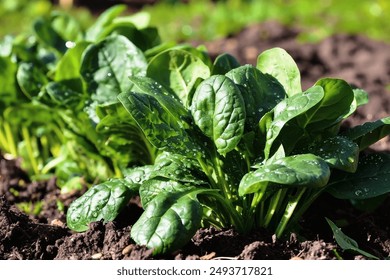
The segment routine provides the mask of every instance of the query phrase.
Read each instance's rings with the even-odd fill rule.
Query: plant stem
[[[287,192],[287,188],[282,188],[284,189],[279,189],[275,195],[273,196],[272,196],[269,208],[265,217],[264,226],[266,229],[271,221],[271,220],[275,213],[278,211]]]
[[[278,237],[282,236],[283,233],[298,203],[300,199],[306,190],[306,188],[301,188],[303,189],[299,189],[295,195],[289,199],[285,208],[285,211],[276,229],[276,236]]]
[[[34,174],[37,175],[39,174],[39,169],[35,158],[31,141],[32,141],[28,130],[27,127],[22,127],[22,134],[26,144],[26,147],[27,151]]]
[[[18,152],[16,147],[14,138],[12,132],[11,128],[8,122],[4,122],[4,127],[6,139],[7,145],[8,143],[9,152],[16,157],[18,156]]]

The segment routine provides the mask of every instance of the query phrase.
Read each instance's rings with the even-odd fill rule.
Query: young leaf
[[[238,61],[237,61],[235,57],[227,53],[225,53],[218,56],[217,57],[214,62],[212,70],[212,75],[223,75],[230,71],[231,70],[240,67],[240,65]]]
[[[286,94],[281,84],[276,79],[269,75],[261,73],[258,69],[250,65],[245,65],[230,71],[225,75],[229,78],[238,86],[244,99],[246,112],[246,131],[252,131],[257,127],[260,120],[263,115],[274,108],[279,102],[283,100]]]
[[[213,140],[220,154],[225,154],[234,149],[239,142],[243,134],[246,115],[244,101],[240,91],[234,83],[227,77],[220,75],[215,75],[204,81],[197,88],[192,101],[191,110],[195,123],[201,130],[204,134]]]
[[[363,250],[359,249],[357,242],[343,233],[340,228],[329,219],[325,218],[332,230],[335,239],[338,245],[344,250],[351,250],[355,252],[363,255],[371,259],[378,259],[377,257]]]
[[[191,95],[198,80],[204,80],[210,76],[210,70],[208,66],[204,64],[202,60],[190,52],[178,49],[174,49],[162,53],[153,58],[150,62],[147,69],[147,76],[152,78],[166,88],[171,89],[180,99],[185,106],[189,106]]]
[[[310,132],[317,131],[322,131],[327,128],[332,126],[341,121],[350,110],[351,104],[354,99],[354,94],[349,84],[343,80],[337,79],[325,78],[318,81],[314,86],[321,86],[324,91],[324,98],[315,106],[297,118],[301,127],[306,128],[306,130]]]
[[[131,196],[135,195],[138,191],[139,185],[135,184],[130,184],[123,180],[117,179],[112,179],[108,181],[92,187],[83,195],[72,203],[69,208],[67,214],[67,224],[70,229],[80,232],[87,230],[89,223],[96,221],[103,220],[106,222],[114,220],[121,210],[128,202]]]
[[[126,10],[126,5],[116,5],[112,7],[103,12],[94,23],[93,25],[88,28],[86,35],[86,40],[94,42],[98,40],[99,37],[100,39],[100,34],[104,32],[106,28],[110,26],[113,22],[120,14]]]
[[[289,97],[293,96],[295,94],[302,92],[300,72],[295,62],[291,56],[283,49],[279,48],[274,48],[265,51],[258,56],[257,61],[257,67],[261,72],[269,74],[278,80],[283,86],[285,91]]]
[[[129,76],[142,75],[146,73],[147,62],[142,52],[131,42],[126,37],[119,35],[113,35],[98,43],[91,45],[85,50],[82,61],[80,72],[88,86],[88,90],[91,94],[91,99],[101,105],[116,103],[118,94],[131,88],[132,84],[128,78]]]
[[[139,219],[133,226],[131,232],[131,236],[137,244],[145,245],[149,248],[154,248],[153,254],[165,253],[173,251],[180,248],[190,240],[200,225],[202,214],[202,207],[196,197],[200,190],[192,188],[193,189],[175,192],[162,191],[148,204],[144,212]]]
[[[327,191],[337,198],[342,199],[353,199],[355,200],[366,199],[379,196],[390,192],[390,155],[386,154],[381,154],[371,154],[360,159],[359,162],[358,167],[355,173],[336,173],[331,179]]]
[[[309,147],[309,152],[321,157],[333,168],[348,172],[355,172],[358,165],[359,149],[356,143],[345,137],[339,136],[334,136],[336,137],[329,138],[323,141],[317,143],[313,146]]]
[[[80,77],[81,58],[84,51],[91,44],[88,42],[80,41],[72,48],[67,50],[63,56],[58,62],[56,66],[54,78],[55,82],[56,81],[79,79]]]
[[[246,174],[242,179],[239,186],[239,195],[243,196],[243,195],[256,192],[269,183],[274,183],[284,185],[315,187],[322,187],[327,184],[330,174],[329,168],[326,162],[321,158],[311,154],[303,154],[299,155],[287,157],[276,160],[269,164],[264,164],[254,171]]]
[[[351,139],[358,144],[360,151],[361,151],[367,148],[384,137],[390,134],[390,117],[388,117],[372,122],[368,122],[362,125],[357,126],[350,129],[344,133],[345,136]]]
[[[287,98],[282,101],[275,107],[273,112],[274,116],[273,121],[269,124],[269,115],[265,114],[266,118],[265,120],[262,119],[260,123],[260,127],[268,129],[266,131],[266,145],[264,151],[266,160],[268,159],[272,145],[275,140],[285,125],[286,123],[309,110],[321,101],[324,95],[322,87],[315,86],[300,94],[297,94],[291,97]],[[263,124],[267,120],[268,125]]]

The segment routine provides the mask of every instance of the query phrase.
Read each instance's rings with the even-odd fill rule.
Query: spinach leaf
[[[185,106],[188,107],[195,87],[198,82],[207,78],[210,76],[210,69],[200,58],[189,52],[178,49],[173,49],[164,52],[154,57],[149,63],[147,70],[147,76],[152,78],[164,87],[173,91],[180,99]]]
[[[264,155],[267,160],[270,154],[271,148],[274,142],[279,135],[286,123],[302,114],[303,114],[320,102],[324,96],[324,92],[322,88],[318,86],[315,86],[300,94],[296,94],[291,97],[286,99],[282,101],[276,105],[273,111],[273,120],[270,115],[265,115],[260,122],[260,127],[263,133],[266,133],[266,145],[264,149]]]
[[[314,86],[321,86],[324,91],[324,98],[315,106],[303,114],[298,119],[299,124],[312,134],[318,131],[322,131],[327,128],[332,126],[341,121],[344,117],[349,112],[351,104],[354,99],[354,94],[350,86],[343,80],[337,79],[325,78],[318,81]]]
[[[283,86],[285,91],[289,97],[293,96],[295,94],[302,92],[300,72],[295,62],[291,56],[283,49],[279,48],[273,48],[268,50],[267,50],[260,54],[257,59],[257,67],[261,72],[269,74],[278,80]]]
[[[223,53],[223,54],[218,55],[215,60],[212,69],[212,75],[218,75],[216,74],[224,75],[231,70],[240,67],[240,65],[238,61],[237,61],[235,57],[227,53]]]
[[[372,122],[368,122],[350,129],[345,132],[344,135],[351,139],[358,144],[360,151],[361,151],[367,148],[384,137],[390,134],[390,117],[388,117]]]
[[[131,236],[138,244],[145,245],[150,248],[154,248],[153,254],[165,253],[173,251],[180,248],[190,240],[200,225],[202,214],[202,208],[196,196],[201,190],[193,188],[175,192],[163,191],[158,194],[153,200],[149,202],[144,212],[139,219],[133,226],[131,232]]]
[[[138,190],[139,186],[138,184],[130,184],[123,180],[117,179],[112,179],[108,181],[92,187],[82,196],[74,201],[70,206],[67,213],[67,224],[70,229],[77,231],[86,231],[90,222],[102,220],[106,222],[114,220],[121,210],[128,202],[131,196],[135,195]]]
[[[119,95],[119,99],[123,105],[140,127],[150,143],[162,151],[166,151],[174,153],[184,154],[190,157],[196,157],[201,154],[201,149],[196,142],[192,141],[189,135],[185,129],[187,124],[181,120],[181,116],[177,114],[177,111],[170,111],[169,108],[163,107],[153,95],[139,93],[129,92]]]
[[[239,193],[241,196],[247,194],[256,192],[265,187],[270,183],[285,185],[315,187],[322,187],[326,185],[329,179],[330,174],[330,170],[326,162],[319,157],[311,154],[300,154],[302,155],[297,155],[278,159],[269,164],[266,163],[258,168],[257,170],[247,173],[242,179],[239,186]]]
[[[220,154],[225,154],[234,149],[239,142],[243,134],[246,115],[244,101],[240,91],[234,83],[227,77],[220,75],[215,75],[202,82],[198,87],[193,97],[191,106],[191,110],[195,123],[207,137],[213,140],[217,149]]]
[[[286,94],[281,84],[276,79],[269,75],[261,73],[259,70],[254,67],[249,65],[245,65],[229,71],[226,75],[229,78],[238,86],[245,102],[246,118],[246,122],[245,124],[247,132],[254,130],[258,125],[258,123],[263,115],[274,108],[276,105],[284,99]]]
[[[359,152],[359,148],[356,143],[345,137],[339,136],[335,136],[319,142],[315,143],[313,146],[309,147],[309,152],[321,157],[333,168],[349,172],[355,172],[357,168],[358,164]]]
[[[337,198],[342,199],[348,199],[359,200],[373,198],[390,192],[390,155],[384,154],[374,153],[361,158],[359,161],[358,167],[355,173],[346,173],[338,172],[333,175],[329,183],[327,190],[328,192]]]
[[[131,42],[123,36],[119,35],[113,35],[98,43],[90,45],[84,52],[80,71],[82,76],[87,84],[88,90],[91,94],[91,100],[101,105],[105,105],[117,102],[117,95],[122,92],[129,90],[133,85],[128,78],[130,76],[141,75],[145,75],[147,63],[143,53]]]

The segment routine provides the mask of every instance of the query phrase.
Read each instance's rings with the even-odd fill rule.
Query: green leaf
[[[377,153],[363,157],[359,160],[358,167],[355,173],[344,173],[340,172],[333,175],[329,184],[327,191],[337,198],[342,199],[351,199],[358,200],[376,197],[390,192],[390,155]]]
[[[162,153],[155,159],[155,167],[150,176],[151,178],[160,177],[179,182],[186,183],[191,183],[194,185],[206,184],[207,180],[207,176],[203,173],[198,161],[191,158],[189,158],[184,155],[175,154],[167,153]]]
[[[364,150],[384,137],[390,135],[390,117],[388,117],[372,122],[368,122],[350,129],[344,133],[345,136],[351,139],[358,144],[360,151]]]
[[[20,87],[25,95],[29,98],[37,97],[43,87],[47,84],[48,80],[45,74],[41,69],[32,63],[20,63],[17,73],[17,80]]]
[[[87,98],[86,94],[73,90],[64,83],[58,82],[51,82],[46,85],[46,90],[48,94],[51,98],[54,103],[62,107],[70,108],[75,110],[80,109],[85,106],[85,102]]]
[[[270,183],[274,183],[284,185],[302,186],[311,187],[322,187],[327,184],[330,174],[329,168],[326,162],[319,157],[311,154],[302,154],[299,155],[287,157],[276,160],[269,164],[265,164],[256,170],[245,175],[242,179],[239,186],[239,195],[243,196],[243,195],[256,192]]]
[[[336,137],[329,138],[323,141],[315,143],[313,146],[309,147],[309,152],[321,157],[333,168],[348,172],[355,172],[357,168],[358,164],[359,152],[359,148],[356,143],[345,137],[339,136],[334,136]]]
[[[83,195],[72,203],[69,208],[67,214],[67,224],[70,229],[80,232],[88,229],[89,223],[96,221],[104,220],[106,222],[114,220],[121,210],[128,202],[131,196],[136,195],[139,185],[129,185],[126,181],[118,179],[112,179],[108,181],[92,187]]]
[[[269,156],[272,145],[276,139],[279,135],[284,126],[291,120],[295,118],[304,113],[317,104],[323,99],[324,93],[322,87],[315,86],[300,94],[296,94],[293,96],[285,99],[276,105],[273,112],[274,116],[272,122],[269,122],[270,115],[266,114],[264,120],[262,119],[259,126],[266,130],[266,139],[266,145],[264,151],[266,160]],[[268,124],[264,124],[265,121]]]
[[[227,77],[220,75],[215,75],[204,81],[197,88],[192,101],[191,110],[195,123],[201,130],[204,134],[213,140],[220,154],[225,154],[234,149],[239,142],[243,134],[246,115],[245,110],[245,104],[240,91],[234,83]]]
[[[223,75],[230,71],[231,70],[240,67],[240,65],[238,61],[237,61],[235,57],[227,53],[222,54],[218,55],[214,62],[212,70],[212,75],[216,75],[218,74]]]
[[[322,131],[327,128],[330,127],[343,120],[345,115],[347,115],[350,109],[352,101],[354,100],[354,94],[349,84],[343,80],[337,79],[325,78],[318,81],[314,86],[321,86],[324,90],[324,98],[315,106],[297,119],[301,127],[305,128],[310,133],[317,131]]]
[[[42,17],[37,19],[36,20],[33,25],[33,29],[37,37],[44,45],[53,49],[57,51],[62,54],[66,52],[67,49],[66,44],[66,40],[63,38],[61,36],[53,27],[52,23],[50,19],[46,19]]]
[[[252,131],[257,127],[260,120],[263,115],[274,108],[278,103],[284,99],[286,94],[281,84],[274,78],[268,74],[264,74],[254,67],[250,65],[245,65],[230,71],[225,75],[229,78],[238,86],[245,102],[246,118],[246,131]]]
[[[135,88],[134,91],[147,94],[155,97],[158,101],[167,111],[171,112],[183,120],[190,118],[189,112],[183,105],[179,100],[175,94],[170,93],[167,89],[157,82],[149,77],[138,76],[133,76],[135,77],[130,77],[130,81],[134,84]]]
[[[350,250],[363,255],[371,259],[378,259],[377,257],[363,250],[359,249],[358,244],[357,242],[343,233],[340,228],[329,219],[325,218],[332,230],[335,239],[338,245],[344,250]]]
[[[110,26],[119,15],[127,9],[126,5],[116,5],[112,7],[103,12],[94,23],[93,25],[88,28],[86,35],[86,40],[89,41],[95,42],[96,41],[100,38],[101,33],[104,33],[106,28]]]
[[[295,94],[302,92],[300,72],[295,62],[291,56],[283,49],[279,48],[273,48],[268,50],[267,50],[260,54],[257,60],[257,67],[261,72],[269,74],[277,79],[283,86],[285,91],[289,97],[293,96]]]
[[[176,111],[171,111],[160,104],[156,97],[148,94],[129,92],[117,96],[123,105],[137,123],[151,144],[161,150],[176,153],[183,154],[187,156],[196,158],[201,152],[201,148],[190,137],[186,130],[188,124],[183,121]]]
[[[191,53],[180,49],[172,49],[174,50],[169,50],[158,55],[151,60],[148,66],[147,72],[147,76],[152,78],[167,89],[171,89],[180,99],[185,106],[188,106],[195,86],[199,79],[204,80],[210,76],[210,70],[206,64],[198,57]]]
[[[80,72],[88,86],[88,92],[91,93],[91,99],[98,104],[103,105],[111,104],[117,102],[117,95],[131,88],[132,84],[128,78],[130,76],[145,75],[146,71],[147,63],[143,54],[136,46],[123,36],[119,35],[113,35],[98,43],[91,45],[85,50],[82,61]]]
[[[199,190],[193,189],[173,193],[165,191],[159,193],[147,206],[144,212],[139,219],[133,226],[131,232],[131,236],[137,244],[145,245],[149,248],[154,248],[153,254],[167,253],[178,249],[185,245],[192,237],[199,227],[202,216],[202,207],[196,197]]]
[[[89,45],[91,43],[81,41],[76,44],[73,48],[67,50],[66,52],[58,62],[55,71],[54,80],[57,81],[77,79],[80,78],[80,71],[82,54]]]
[[[18,99],[17,90],[17,83],[16,79],[17,65],[16,63],[12,62],[10,58],[0,56],[0,85],[1,83],[0,92],[0,104],[8,104],[12,103]]]

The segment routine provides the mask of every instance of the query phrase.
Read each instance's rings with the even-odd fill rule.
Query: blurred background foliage
[[[157,26],[164,41],[207,41],[231,35],[241,30],[248,25],[269,20],[276,20],[291,27],[297,27],[302,30],[301,39],[308,41],[316,41],[335,33],[359,33],[374,39],[390,41],[390,25],[386,15],[390,14],[390,1],[386,0],[345,0],[341,1],[333,0],[316,1],[306,0],[276,0],[272,1],[258,0],[189,0],[185,1],[173,0],[123,0],[119,1],[111,0],[59,0],[55,1],[43,0],[0,0],[0,36],[16,34],[28,30],[36,17],[49,14],[52,9],[59,9],[66,10],[78,19],[82,24],[87,25],[103,10],[115,4],[123,3],[128,5],[130,13],[141,11],[147,12],[150,19],[150,25]]]

